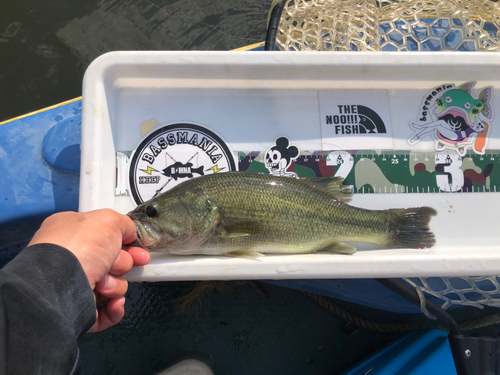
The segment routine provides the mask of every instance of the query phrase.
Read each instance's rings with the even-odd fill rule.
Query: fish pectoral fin
[[[221,231],[224,238],[240,237],[244,237],[254,235],[261,231],[261,226],[259,222],[255,221],[238,221],[230,223],[221,225],[218,227]]]
[[[224,254],[225,256],[241,258],[250,259],[256,259],[260,257],[265,256],[264,255],[258,252],[251,250],[244,249],[242,250],[238,250],[234,251]]]
[[[337,242],[317,251],[316,253],[323,254],[330,254],[334,253],[347,254],[353,254],[356,252],[356,248],[347,244],[341,242]]]
[[[344,179],[343,177],[336,177],[330,178],[326,177],[324,178],[303,178],[302,180],[308,183],[315,188],[320,190],[328,194],[333,198],[340,199],[345,202],[349,202],[352,198],[353,190],[353,185],[343,185]]]

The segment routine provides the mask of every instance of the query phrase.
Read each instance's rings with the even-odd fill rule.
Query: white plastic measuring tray
[[[338,278],[357,278],[500,275],[500,196],[493,183],[500,170],[492,169],[473,192],[443,192],[460,188],[469,174],[455,174],[461,162],[480,176],[482,172],[467,155],[491,159],[496,166],[500,148],[500,55],[495,53],[426,53],[228,52],[114,52],[102,56],[92,63],[85,74],[83,90],[82,154],[80,188],[80,212],[109,207],[125,214],[135,206],[130,195],[117,195],[117,153],[134,151],[147,131],[154,132],[166,124],[193,124],[217,134],[228,146],[237,161],[242,152],[259,151],[263,154],[275,145],[276,138],[285,137],[306,156],[313,151],[358,150],[398,150],[398,155],[409,158],[419,153],[425,157],[410,172],[412,177],[425,176],[435,180],[433,187],[412,192],[398,184],[376,188],[376,193],[367,193],[368,185],[357,187],[351,205],[371,209],[400,208],[425,205],[435,208],[438,213],[429,224],[436,237],[437,246],[425,250],[403,249],[381,249],[369,244],[360,245],[355,255],[267,255],[256,260],[227,257],[177,256],[155,253],[149,266],[135,268],[128,277],[134,281],[188,280]],[[486,124],[487,130],[445,129],[446,125],[433,118],[441,96],[441,107],[449,107],[452,102],[463,109],[449,112],[455,124],[459,115],[469,113],[471,125]],[[440,177],[432,177],[438,157],[451,156]],[[197,164],[186,156],[170,155],[172,161]],[[455,92],[442,96],[449,90],[461,90],[472,98],[472,103],[466,104],[465,96]],[[373,123],[361,130],[362,113]],[[484,104],[482,111],[472,111],[479,100]],[[326,161],[326,167],[340,168],[331,159]],[[355,179],[360,182],[364,176],[361,168]],[[440,144],[436,141],[438,136],[445,137]],[[368,167],[371,157],[367,155],[365,163]],[[189,177],[179,175],[178,181]]]

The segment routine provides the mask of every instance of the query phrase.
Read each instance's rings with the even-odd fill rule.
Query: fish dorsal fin
[[[467,82],[459,86],[458,89],[463,91],[466,92],[471,95],[472,94],[472,90],[476,83],[477,82],[472,81],[471,82]]]
[[[309,184],[315,188],[327,194],[336,199],[340,199],[345,202],[349,202],[352,198],[353,189],[352,185],[341,185],[344,181],[344,177],[335,177],[331,178],[302,178],[303,181]]]
[[[233,222],[221,225],[220,224],[218,228],[222,231],[222,236],[226,238],[241,237],[251,236],[261,232],[261,226],[259,222],[255,221],[237,221]]]

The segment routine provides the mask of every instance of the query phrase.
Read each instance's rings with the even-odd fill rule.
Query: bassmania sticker
[[[434,138],[436,151],[449,150],[455,150],[460,156],[464,156],[469,148],[478,155],[484,155],[487,142],[487,135],[493,119],[492,103],[492,87],[486,87],[481,90],[473,91],[476,82],[470,81],[457,87],[453,84],[444,84],[431,89],[423,98],[418,121],[410,121],[410,126],[414,131],[407,142],[412,146],[423,138],[429,136]]]
[[[159,128],[146,136],[140,143],[131,156],[129,175],[129,191],[135,203],[140,204],[162,193],[187,180],[209,174],[238,170],[232,152],[224,141],[212,131],[198,125],[190,124],[174,124]]]

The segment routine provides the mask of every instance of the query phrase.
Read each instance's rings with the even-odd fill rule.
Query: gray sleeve
[[[79,352],[77,341],[96,321],[96,307],[93,293],[86,276],[77,258],[65,248],[51,244],[40,244],[26,248],[0,271],[0,374],[27,374],[31,373],[52,374],[72,374],[79,373]]]

